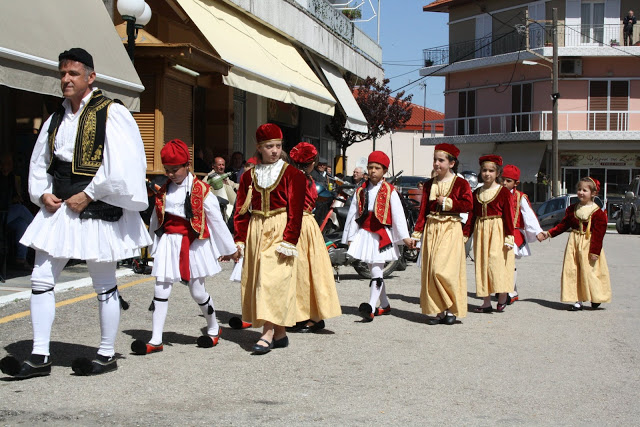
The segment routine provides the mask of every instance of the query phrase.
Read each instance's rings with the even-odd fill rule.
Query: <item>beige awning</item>
[[[139,95],[144,89],[139,78],[115,29],[105,6],[101,0],[21,0],[3,2],[0,25],[0,84],[21,90],[57,96],[61,96],[58,68],[58,54],[72,47],[81,47],[92,54],[97,75],[95,86],[103,90],[108,96],[120,99],[130,110],[139,111]]]
[[[328,84],[339,102],[346,117],[345,127],[351,130],[364,133],[368,133],[368,123],[354,96],[352,91],[347,84],[337,67],[319,58],[317,62],[325,77]]]
[[[219,0],[177,0],[178,3],[222,58],[233,65],[227,76],[223,76],[223,81],[227,85],[282,102],[293,104],[329,115],[333,115],[336,101],[314,73],[295,47],[283,36],[253,20],[243,13]]]

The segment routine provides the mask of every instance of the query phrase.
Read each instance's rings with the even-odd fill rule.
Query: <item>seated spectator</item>
[[[16,266],[22,269],[28,270],[32,268],[27,261],[27,247],[19,243],[19,242],[27,228],[33,219],[33,215],[23,203],[21,181],[19,176],[15,175],[13,168],[13,159],[10,153],[6,153],[2,155],[0,162],[0,188],[2,188],[2,192],[0,192],[0,211],[7,211],[6,225],[8,229],[14,232],[16,251]]]

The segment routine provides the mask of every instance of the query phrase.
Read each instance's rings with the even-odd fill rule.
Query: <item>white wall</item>
[[[393,171],[396,173],[403,169],[403,175],[411,175],[429,177],[432,169],[434,146],[420,146],[421,131],[399,131],[392,134],[387,134],[376,141],[376,150],[383,151],[389,156],[392,161],[389,172]],[[350,176],[356,166],[364,166],[366,170],[366,161],[368,156],[373,150],[373,144],[371,140],[367,140],[353,145],[347,149],[347,165],[345,175]],[[392,157],[391,140],[393,143],[393,155]]]

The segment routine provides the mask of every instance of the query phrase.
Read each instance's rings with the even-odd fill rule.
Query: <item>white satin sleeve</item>
[[[233,255],[237,250],[237,248],[233,238],[222,216],[219,204],[217,198],[214,194],[210,193],[205,197],[204,204],[204,209],[211,241],[222,255]]]
[[[345,228],[343,232],[342,241],[343,244],[347,244],[348,242],[353,240],[353,238],[360,228],[356,221],[357,207],[357,202],[354,195],[352,199],[350,206],[345,223]]]
[[[85,189],[85,193],[94,200],[100,200],[115,206],[132,211],[144,211],[148,206],[147,190],[145,185],[146,167],[146,157],[143,144],[137,124],[129,111],[122,105],[114,103],[109,106],[102,164],[93,179]]]
[[[525,226],[524,230],[527,242],[532,242],[537,241],[537,235],[543,231],[540,226],[538,220],[529,203],[527,199],[523,197],[523,200],[520,205],[520,210]]]
[[[391,202],[390,200],[392,218],[391,239],[394,243],[399,243],[403,241],[403,239],[410,237],[402,203],[397,192],[393,191],[391,195]]]
[[[44,194],[53,192],[53,177],[47,173],[47,169],[50,162],[51,156],[48,145],[48,129],[51,121],[51,117],[42,125],[42,129],[36,141],[30,160],[28,180],[28,188],[30,199],[33,203],[42,208],[44,205],[39,198]]]

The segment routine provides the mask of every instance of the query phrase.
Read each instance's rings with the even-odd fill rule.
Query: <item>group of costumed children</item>
[[[131,347],[135,354],[147,354],[163,350],[162,335],[173,283],[182,282],[188,286],[193,299],[200,307],[207,323],[206,333],[197,339],[199,347],[212,347],[218,344],[221,330],[216,320],[214,303],[204,284],[205,279],[221,271],[218,261],[233,260],[237,263],[231,278],[241,282],[242,317],[231,318],[230,325],[235,328],[262,327],[262,334],[251,350],[257,355],[289,345],[287,332],[316,332],[326,327],[323,320],[342,315],[330,261],[320,229],[312,214],[318,194],[310,174],[318,160],[318,151],[312,144],[301,142],[290,151],[290,164],[282,149],[282,132],[277,125],[265,124],[257,129],[256,165],[242,175],[237,196],[233,238],[224,223],[216,197],[212,197],[210,187],[189,172],[189,149],[183,141],[172,140],[162,149],[161,156],[168,180],[159,192],[150,225],[153,242],[151,253],[155,260],[152,273],[157,279],[152,304],[152,338],[147,342],[136,340]],[[495,155],[482,156],[479,161],[482,185],[472,193],[469,183],[457,174],[459,149],[452,144],[438,144],[434,151],[432,178],[424,184],[419,215],[413,233],[409,234],[401,200],[395,188],[384,179],[391,160],[381,151],[373,151],[368,158],[368,180],[356,189],[343,232],[343,243],[349,244],[348,255],[369,265],[371,275],[369,301],[359,305],[358,312],[365,322],[392,312],[383,276],[384,263],[399,259],[402,244],[412,249],[420,245],[421,286],[420,305],[429,325],[452,325],[467,315],[466,240],[473,237],[476,293],[484,302],[472,311],[479,313],[492,313],[491,294],[496,294],[498,313],[517,300],[515,259],[530,255],[529,242],[542,241],[571,229],[563,266],[561,300],[573,303],[570,310],[581,310],[583,301],[590,301],[594,309],[611,298],[609,275],[602,245],[607,222],[606,216],[593,201],[599,190],[599,181],[583,177],[577,188],[579,203],[568,208],[560,224],[547,232],[542,231],[526,195],[518,190],[520,171],[515,165],[502,166],[502,157]]]
[[[208,185],[190,172],[190,156],[188,146],[180,140],[169,141],[161,151],[161,159],[168,179],[158,192],[149,228],[153,241],[150,254],[155,258],[151,274],[157,278],[150,309],[152,313],[152,332],[149,341],[137,340],[130,345],[133,352],[142,355],[163,351],[163,331],[173,284],[180,282],[186,285],[206,320],[206,332],[196,340],[198,346],[208,348],[218,345],[221,334],[212,297],[205,288],[205,279],[222,271],[218,261],[236,261],[231,280],[241,281],[242,318],[232,318],[230,325],[235,328],[262,327],[262,334],[252,349],[254,354],[264,354],[289,345],[287,331],[314,332],[325,328],[324,320],[342,315],[331,264],[322,234],[312,214],[318,195],[310,173],[318,159],[318,152],[312,144],[301,142],[290,151],[291,164],[282,149],[283,133],[275,124],[264,124],[256,132],[257,147],[255,165],[240,176],[234,219],[235,235],[231,235],[223,219],[218,201]],[[349,245],[348,254],[368,265],[371,273],[369,301],[361,303],[358,310],[365,323],[391,312],[383,271],[384,263],[399,259],[402,244],[412,249],[421,246],[421,280],[420,307],[429,324],[451,325],[467,315],[467,293],[465,242],[473,235],[476,293],[485,302],[473,310],[481,314],[493,311],[490,295],[498,294],[497,312],[518,299],[515,283],[515,259],[530,254],[528,242],[544,240],[571,229],[563,265],[561,300],[573,303],[571,310],[581,310],[583,302],[590,301],[594,309],[611,299],[609,275],[602,245],[607,223],[606,216],[593,201],[600,189],[599,181],[583,177],[577,188],[579,203],[567,208],[564,219],[548,232],[542,232],[526,196],[515,188],[519,182],[519,169],[511,165],[502,166],[502,159],[495,154],[479,158],[482,186],[473,192],[466,180],[457,175],[459,149],[449,143],[435,146],[433,162],[433,177],[424,184],[419,216],[410,236],[401,200],[393,185],[384,180],[391,162],[385,152],[373,151],[368,158],[368,180],[356,189],[348,214],[342,241]],[[463,225],[463,214],[469,216]]]

